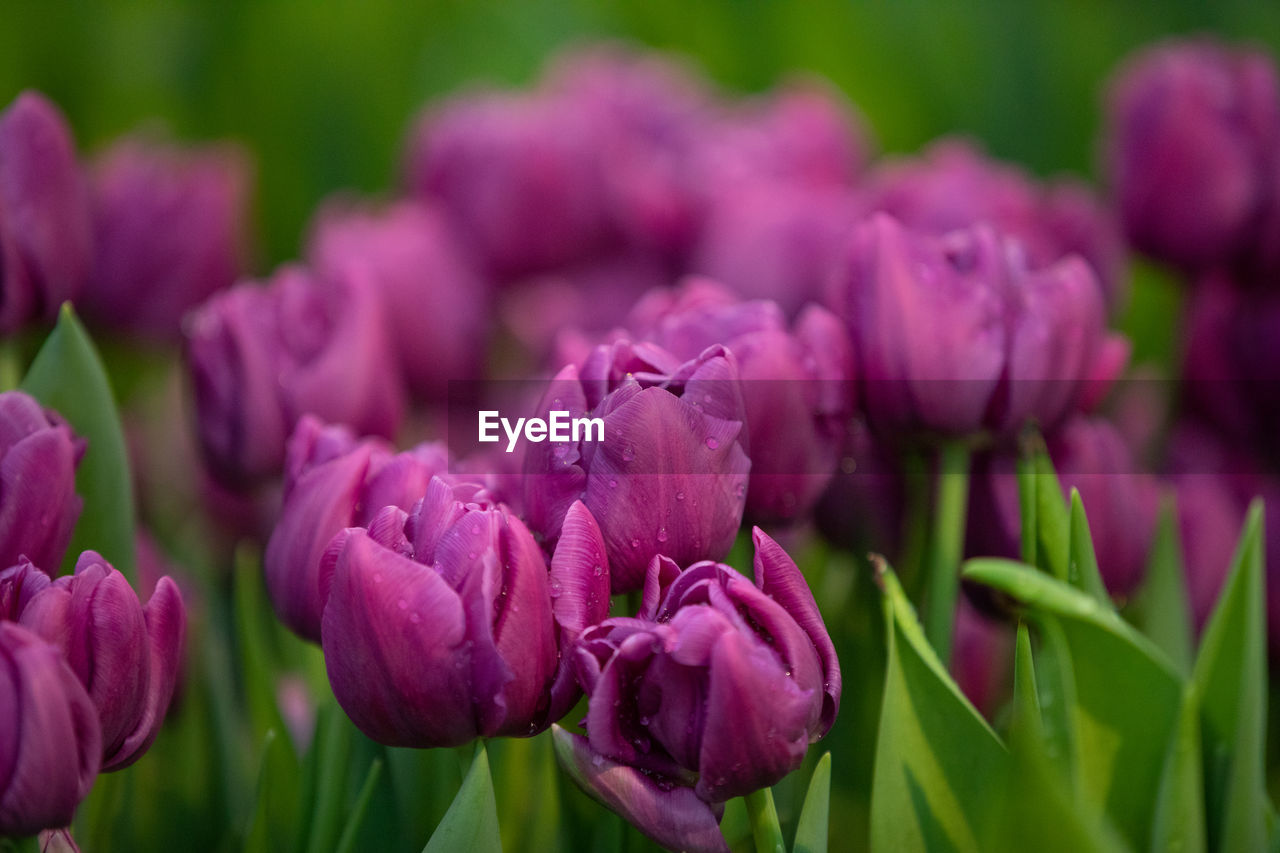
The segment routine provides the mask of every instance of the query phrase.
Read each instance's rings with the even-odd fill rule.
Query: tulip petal
[[[43,427],[12,444],[0,462],[0,565],[11,566],[23,555],[46,571],[56,571],[60,565],[82,507],[82,500],[75,492],[75,469],[77,457],[70,432],[67,428],[51,428],[46,420]]]
[[[552,608],[559,635],[560,662],[552,689],[548,720],[555,721],[567,713],[580,695],[580,688],[575,677],[571,650],[578,637],[587,627],[598,624],[607,618],[610,604],[610,582],[604,542],[595,519],[581,502],[575,502],[567,512],[561,534],[550,562],[549,593],[552,597]]]
[[[503,688],[507,719],[494,734],[516,736],[527,736],[541,730],[539,718],[545,718],[548,692],[555,677],[559,659],[556,631],[548,585],[548,570],[541,550],[525,526],[515,516],[503,515],[508,527],[499,530],[500,550],[503,566],[501,587],[492,629],[497,654],[514,676]]]
[[[622,817],[654,841],[668,848],[703,853],[727,853],[729,848],[719,828],[718,820],[712,807],[701,801],[690,788],[672,785],[636,769],[618,764],[592,750],[586,738],[568,732],[558,726],[553,726],[553,739],[559,764],[580,789]]]

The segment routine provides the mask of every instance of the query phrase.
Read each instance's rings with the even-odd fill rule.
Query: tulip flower
[[[1073,257],[1040,271],[1028,270],[1020,246],[982,225],[938,239],[913,233],[888,216],[877,214],[856,230],[834,294],[852,337],[862,402],[877,429],[954,438],[986,432],[1010,434],[1032,419],[1047,432],[1075,407],[1098,370],[1099,360],[1105,356],[1101,292],[1088,265]]]
[[[26,836],[47,828],[68,826],[79,803],[88,793],[98,773],[102,752],[100,726],[93,702],[58,649],[15,622],[0,620],[0,836]]]
[[[410,143],[406,165],[408,189],[415,197],[439,204],[489,273],[502,280],[543,271],[584,258],[601,246],[606,236],[603,187],[593,147],[594,131],[585,111],[565,99],[495,94],[454,99],[422,118]]]
[[[264,565],[267,588],[277,615],[291,630],[308,640],[319,643],[324,602],[320,595],[319,577],[321,557],[333,537],[348,527],[368,526],[383,507],[394,506],[407,511],[425,494],[432,477],[445,475],[448,468],[448,455],[439,444],[426,444],[397,455],[389,445],[376,437],[357,441],[351,431],[341,426],[325,427],[316,419],[306,415],[299,423],[288,445],[283,507],[265,550]]]
[[[92,174],[91,195],[96,251],[91,278],[82,302],[84,316],[102,325],[160,339],[178,339],[184,314],[215,292],[231,286],[243,270],[251,174],[247,155],[231,145],[186,149],[137,136],[115,143],[99,160]]]
[[[329,547],[320,579],[323,599],[322,645],[333,694],[353,721],[370,738],[389,745],[419,747],[458,746],[478,737],[534,735],[565,714],[580,696],[565,651],[583,629],[608,615],[609,575],[603,540],[595,520],[580,502],[567,512],[562,536],[549,562],[519,519],[469,486],[455,487],[436,477],[411,514],[390,505],[378,512],[367,528],[348,528]]]
[[[10,616],[58,648],[89,694],[100,723],[103,771],[126,768],[146,752],[158,732],[174,690],[182,658],[186,616],[180,593],[171,579],[161,578],[145,608],[125,578],[93,551],[81,554],[73,575],[53,579],[26,560],[0,573],[0,615],[7,599]]]
[[[282,472],[287,439],[302,415],[311,414],[329,422],[347,424],[358,433],[391,437],[399,425],[403,404],[400,380],[383,326],[381,309],[365,270],[352,270],[340,277],[318,277],[300,267],[288,266],[278,271],[264,288],[248,281],[214,296],[193,314],[187,330],[187,357],[194,385],[198,436],[210,471],[230,488],[246,489]]]
[[[476,376],[486,334],[487,288],[440,209],[411,202],[401,202],[377,213],[339,202],[331,203],[321,210],[310,240],[309,256],[319,271],[337,276],[350,265],[364,265],[370,270],[373,285],[380,298],[401,370],[412,391],[424,399],[443,401],[447,381]]]
[[[14,565],[23,556],[44,566],[60,566],[83,502],[75,491],[75,473],[86,445],[55,412],[45,410],[31,397],[20,391],[0,392],[0,566]]]
[[[956,613],[951,671],[958,686],[970,702],[989,719],[993,719],[1008,698],[1012,680],[1013,666],[1014,634],[1009,625],[985,618],[978,608],[965,599],[960,598]]]
[[[557,540],[567,506],[580,498],[598,521],[605,537],[615,593],[639,589],[652,556],[660,553],[685,563],[727,555],[741,524],[751,463],[740,439],[745,415],[735,358],[724,347],[712,347],[685,363],[659,346],[622,340],[594,348],[581,365],[567,365],[550,383],[538,409],[544,417],[552,410],[568,412],[570,417],[600,417],[604,423],[603,441],[585,431],[578,441],[551,441],[527,446],[525,460],[525,507],[530,526],[548,542]]]
[[[85,180],[76,158],[75,145],[65,120],[54,105],[36,92],[22,92],[0,115],[0,281],[5,282],[0,303],[0,332],[12,332],[35,318],[51,319],[64,301],[76,299],[84,286],[92,259],[92,233]]]
[[[808,516],[832,477],[851,410],[849,387],[852,367],[847,334],[837,317],[817,305],[807,306],[791,331],[777,304],[766,300],[742,302],[718,284],[706,279],[690,278],[677,290],[664,289],[652,292],[637,305],[627,326],[635,337],[653,341],[679,358],[695,358],[708,347],[721,344],[732,353],[738,363],[752,466],[744,514],[753,520],[790,523]]]
[[[991,159],[968,140],[947,138],[930,145],[920,157],[891,160],[870,177],[866,202],[871,209],[887,213],[911,229],[939,236],[984,223],[1021,242],[1031,269],[1046,268],[1074,253],[1089,263],[1102,288],[1108,306],[1114,308],[1122,301],[1125,279],[1123,242],[1118,223],[1090,190],[1070,180],[1041,185],[1017,167]]]
[[[1232,261],[1248,249],[1262,216],[1273,205],[1275,148],[1280,144],[1280,83],[1272,59],[1261,52],[1234,49],[1207,40],[1164,43],[1130,58],[1113,81],[1109,97],[1108,168],[1127,236],[1134,248],[1192,271]]]
[[[650,837],[668,845],[677,832],[695,830],[697,837],[711,843],[710,830],[716,819],[715,805],[776,783],[801,763],[809,745],[829,731],[838,710],[842,685],[838,660],[813,597],[793,560],[771,539],[756,528],[755,584],[726,565],[702,561],[682,571],[667,557],[655,557],[648,570],[640,615],[633,618],[611,618],[584,632],[573,650],[578,677],[588,696],[585,740],[557,744],[563,762],[579,786],[608,805],[625,799],[625,815]]]

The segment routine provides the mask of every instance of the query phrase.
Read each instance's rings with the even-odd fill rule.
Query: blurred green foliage
[[[549,52],[565,42],[602,37],[624,38],[691,55],[729,91],[764,89],[792,69],[828,75],[859,105],[886,151],[910,151],[943,132],[964,132],[983,140],[991,152],[1045,174],[1063,170],[1090,173],[1095,165],[1102,83],[1118,59],[1137,45],[1166,35],[1208,32],[1280,46],[1280,5],[1237,0],[1207,4],[1196,0],[961,3],[743,0],[426,0],[420,3],[385,0],[190,0],[186,2],[0,0],[0,103],[26,87],[40,88],[64,107],[85,151],[157,117],[183,139],[234,137],[249,145],[258,159],[259,268],[293,257],[311,210],[322,196],[340,187],[380,193],[394,187],[403,133],[425,101],[475,81],[520,85],[533,77]]]

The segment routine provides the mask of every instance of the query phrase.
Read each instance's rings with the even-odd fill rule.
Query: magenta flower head
[[[321,558],[333,537],[347,527],[367,527],[382,507],[394,506],[407,511],[424,495],[433,476],[445,476],[449,461],[444,447],[429,443],[398,454],[385,442],[374,437],[358,441],[348,428],[337,426],[326,427],[310,416],[303,416],[288,444],[282,511],[265,549],[264,566],[267,588],[277,615],[291,630],[306,639],[319,643],[324,605],[319,580]]]
[[[598,247],[606,233],[602,184],[588,114],[565,99],[497,94],[460,97],[430,112],[420,123],[410,143],[406,164],[408,188],[415,197],[438,202],[476,253],[488,273],[504,279],[539,272],[583,258]]]
[[[535,735],[568,712],[580,694],[564,651],[583,629],[606,617],[609,603],[608,562],[598,526],[580,502],[567,511],[562,536],[549,562],[521,521],[472,486],[451,486],[437,477],[411,514],[392,506],[382,509],[367,528],[349,528],[331,544],[320,582],[326,602],[321,636],[328,674],[336,698],[353,721],[370,738],[389,745],[419,747],[458,746],[478,737]]]
[[[19,390],[0,393],[0,565],[11,566],[24,556],[40,565],[56,567],[60,565],[82,507],[82,501],[75,491],[75,472],[86,445],[54,411],[44,409],[32,398]]]
[[[868,205],[890,215],[914,230],[939,235],[985,223],[1022,243],[1028,264],[1033,270],[1047,267],[1072,254],[1077,254],[1094,268],[1109,306],[1115,307],[1122,300],[1125,278],[1123,241],[1117,221],[1087,187],[1066,179],[1042,186],[1018,167],[989,158],[976,145],[964,139],[947,138],[930,145],[921,157],[893,161],[879,169],[870,180]]]
[[[248,488],[282,472],[287,439],[302,416],[308,413],[328,422],[347,424],[358,433],[391,437],[399,426],[403,406],[401,382],[383,325],[383,314],[366,270],[353,270],[342,276],[320,277],[298,266],[285,266],[263,287],[249,281],[214,296],[193,314],[187,328],[187,356],[194,386],[198,435],[209,468],[222,483],[235,488]]]
[[[76,299],[85,284],[92,258],[92,235],[86,182],[76,157],[74,141],[63,116],[54,105],[36,92],[23,92],[0,115],[0,279],[4,284],[0,305],[0,331],[11,332],[34,318],[51,319],[64,301]]]
[[[403,374],[412,390],[423,399],[444,400],[447,381],[476,376],[486,334],[487,286],[466,256],[452,228],[437,208],[405,201],[378,212],[334,202],[323,208],[311,235],[309,255],[319,272],[338,275],[349,266],[365,266],[380,297]]]
[[[851,409],[852,362],[847,333],[838,319],[824,308],[810,304],[791,329],[777,304],[767,300],[741,301],[720,285],[707,279],[689,278],[677,289],[651,291],[634,309],[629,326],[635,336],[655,342],[679,358],[694,359],[708,347],[720,344],[732,353],[738,363],[752,466],[744,514],[755,521],[792,522],[807,516],[827,486],[836,467]]]
[[[1233,50],[1210,41],[1169,42],[1138,53],[1117,73],[1109,95],[1108,169],[1127,235],[1134,248],[1187,269],[1201,269],[1229,261],[1247,247],[1275,185],[1270,178],[1280,137],[1280,85],[1271,59],[1262,52]]]
[[[800,765],[810,743],[824,736],[834,722],[841,695],[841,675],[835,651],[813,597],[801,573],[785,551],[756,528],[755,583],[726,565],[702,561],[682,571],[668,558],[657,556],[649,566],[640,614],[634,618],[612,618],[584,631],[573,652],[579,680],[587,693],[586,739],[558,732],[561,764],[584,790],[611,806],[622,800],[637,828],[672,849],[723,849],[723,839],[714,839],[719,803],[774,784]],[[698,828],[691,842],[674,833]]]
[[[73,574],[54,580],[26,560],[0,573],[0,614],[16,620],[58,648],[91,697],[100,724],[103,771],[126,768],[146,752],[158,732],[173,693],[182,657],[186,616],[179,590],[169,578],[161,578],[145,608],[125,578],[93,551],[82,553]]]
[[[582,499],[603,530],[616,594],[641,588],[649,561],[658,553],[686,563],[727,555],[741,524],[751,463],[744,446],[743,427],[745,416],[736,360],[723,346],[711,347],[687,362],[656,345],[622,340],[594,348],[580,366],[568,365],[550,383],[538,410],[547,421],[552,411],[566,412],[569,419],[600,419],[601,425],[588,424],[569,440],[528,444],[525,459],[525,508],[530,527],[548,542],[556,542],[568,505]]]
[[[248,154],[231,145],[187,149],[138,136],[118,142],[105,152],[93,172],[91,194],[96,253],[90,282],[84,293],[83,308],[87,318],[110,327],[161,339],[178,338],[184,314],[218,290],[231,286],[243,269],[251,176]]]
[[[887,215],[877,214],[855,231],[833,295],[851,331],[862,403],[876,429],[951,436],[1014,432],[1031,419],[1049,431],[1079,403],[1104,354],[1104,312],[1097,280],[1087,264],[1073,257],[1040,271],[1028,270],[1020,245],[981,225],[940,238],[913,233]]]
[[[0,619],[0,836],[27,836],[47,828],[69,826],[79,803],[87,795],[97,775],[102,753],[100,728],[94,705],[81,683],[57,649],[21,625]]]

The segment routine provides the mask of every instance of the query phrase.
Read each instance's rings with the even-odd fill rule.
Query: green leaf
[[[87,448],[76,472],[76,490],[83,500],[83,510],[77,523],[62,568],[69,572],[82,550],[96,550],[133,583],[135,579],[134,503],[125,441],[108,377],[95,347],[69,305],[62,306],[57,323],[28,370],[20,387],[47,407],[57,410],[79,436],[87,439]],[[59,567],[41,567],[53,573]]]
[[[747,809],[756,853],[787,853],[771,789],[765,787],[748,794],[743,798]]]
[[[532,738],[506,738],[490,742],[487,747],[492,772],[496,780],[495,795],[499,810],[499,823],[504,829],[503,848],[511,853],[519,851],[545,851],[565,846],[559,837],[561,826],[561,805],[557,780],[558,773],[550,730]]]
[[[1043,727],[1035,676],[1035,672],[1029,631],[1025,623],[1019,623],[1016,635],[1013,701],[1013,719],[1026,726],[1035,733],[1037,738],[1043,737]]]
[[[336,853],[348,853],[355,848],[357,837],[381,773],[383,765],[381,759],[374,759],[359,792],[339,841],[335,849]]]
[[[278,784],[284,781],[276,776],[280,763],[273,759],[282,747],[282,739],[274,728],[264,735],[255,791],[254,805],[246,831],[243,849],[249,853],[266,853],[277,850],[291,849],[292,845],[281,833],[292,829],[292,823],[282,823],[272,814],[270,794]]]
[[[1159,520],[1147,567],[1145,582],[1135,598],[1131,615],[1135,624],[1163,650],[1180,674],[1187,677],[1191,672],[1193,656],[1192,620],[1186,585],[1183,559],[1179,541],[1176,508],[1172,495],[1168,495],[1161,503]]]
[[[308,853],[321,853],[332,850],[339,837],[340,830],[344,823],[344,796],[347,788],[355,730],[338,705],[334,701],[322,707],[318,716],[314,743],[312,748],[316,753],[314,763],[311,767],[314,795],[307,845]]]
[[[871,848],[884,851],[912,849],[979,851],[983,824],[999,804],[987,795],[991,786],[1002,784],[1008,756],[996,735],[956,686],[928,644],[913,609],[892,571],[880,561],[877,574],[883,591],[888,659],[871,794]]]
[[[826,853],[828,846],[830,789],[831,785],[831,755],[828,751],[820,759],[813,772],[798,822],[793,847],[793,853]]]
[[[1101,577],[1086,513],[1078,490],[1072,487],[1070,495],[1070,531],[1069,568],[1068,579],[1071,584],[1091,596],[1100,603],[1108,607],[1113,607],[1112,602]]]
[[[1174,735],[1170,743],[1158,791],[1152,834],[1151,850],[1177,850],[1186,853],[1199,853],[1206,849],[1206,840],[1200,722],[1200,705],[1194,689],[1187,688],[1184,692]]]
[[[424,853],[450,853],[461,850],[474,851],[478,853],[502,853],[496,803],[487,754],[483,742],[478,741],[472,764],[456,797],[424,849]]]
[[[1022,527],[1022,553],[1024,561],[1060,579],[1068,578],[1070,551],[1070,516],[1060,483],[1041,436],[1034,429],[1023,433],[1017,471]]]
[[[1260,499],[1251,505],[1228,577],[1203,635],[1191,681],[1200,701],[1206,761],[1206,787],[1208,837],[1214,842],[1213,847],[1226,852],[1264,850],[1268,840],[1266,817],[1269,806],[1265,788],[1266,683],[1266,627],[1263,591],[1263,511]]]
[[[1035,684],[1042,729],[1043,748],[1045,755],[1057,768],[1069,790],[1079,792],[1081,772],[1079,767],[1075,716],[1077,705],[1074,670],[1067,638],[1058,619],[1045,613],[1038,617],[1037,626],[1041,651],[1034,659]]]
[[[1070,656],[1076,703],[1070,717],[1084,803],[1102,810],[1127,841],[1135,847],[1147,848],[1153,822],[1154,798],[1175,724],[1183,686],[1176,672],[1158,648],[1121,619],[1110,607],[1057,579],[1013,561],[984,559],[968,561],[963,577],[1000,590],[1028,606],[1028,618],[1039,619],[1047,614],[1058,622]]]

